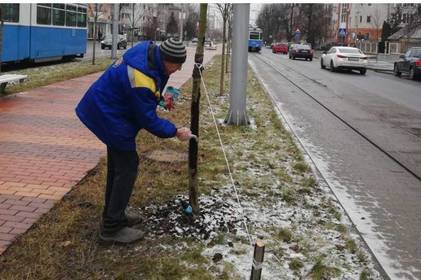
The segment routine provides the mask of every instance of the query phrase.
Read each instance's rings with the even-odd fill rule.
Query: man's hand
[[[173,95],[166,93],[165,93],[163,97],[164,98],[165,106],[165,110],[166,108],[169,112],[170,111],[174,108],[174,102]]]
[[[196,136],[192,134],[189,128],[183,127],[182,128],[178,128],[177,131],[176,135],[178,139],[183,141],[188,140],[191,138],[196,138]]]

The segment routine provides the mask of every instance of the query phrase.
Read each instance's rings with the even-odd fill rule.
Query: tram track
[[[260,61],[274,69],[277,73],[307,96],[342,123],[353,131],[389,158],[414,177],[419,181],[421,181],[421,176],[412,170],[407,165],[387,151],[378,144],[371,139],[356,127],[339,115],[332,110],[315,97],[307,90],[295,82],[281,71],[273,62],[265,58],[258,54],[253,54],[253,57],[255,57]],[[282,63],[280,63],[284,68],[298,74],[299,75],[324,88],[325,89],[329,89],[328,86],[318,81],[313,78],[306,75]]]

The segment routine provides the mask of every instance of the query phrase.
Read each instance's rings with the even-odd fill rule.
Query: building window
[[[368,6],[371,6],[373,4],[369,3],[368,2]]]
[[[9,22],[19,22],[19,4],[0,4],[0,7],[2,11],[2,16],[4,21]]]
[[[51,15],[52,11],[51,8],[51,4],[46,4],[42,3],[44,4],[37,4],[37,24],[50,25],[51,25]]]
[[[371,16],[367,16],[367,23],[370,23],[371,21]]]

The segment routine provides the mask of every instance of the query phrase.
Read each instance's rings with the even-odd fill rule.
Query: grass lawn
[[[7,72],[7,74],[22,74],[28,76],[26,80],[22,83],[8,85],[3,95],[6,95],[23,91],[30,89],[47,85],[56,82],[67,80],[85,75],[102,71],[113,61],[109,58],[100,57],[102,58],[96,58],[96,64],[93,66],[91,60],[78,60],[70,62],[53,64],[48,66],[34,67],[13,71]]]

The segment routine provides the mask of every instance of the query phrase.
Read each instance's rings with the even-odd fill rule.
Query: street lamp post
[[[357,43],[359,38],[358,33],[358,23],[360,19],[360,11],[357,11],[356,13],[357,17],[356,24],[356,40],[355,40]]]
[[[155,35],[155,43],[157,40],[157,33],[161,32],[160,31],[160,28],[156,28]]]
[[[180,14],[179,12],[180,28],[180,41],[183,41],[183,25],[185,17],[185,11],[184,13],[183,9],[182,7]]]

